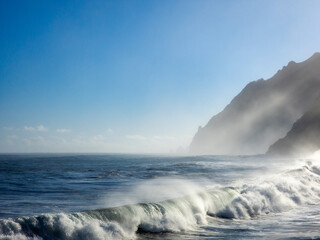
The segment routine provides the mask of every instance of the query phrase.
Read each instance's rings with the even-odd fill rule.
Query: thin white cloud
[[[25,138],[21,141],[27,145],[33,145],[37,146],[42,145],[46,145],[47,143],[47,141],[41,136],[36,136],[34,137]]]
[[[36,127],[26,126],[24,128],[25,131],[39,131],[41,132],[48,131],[48,129],[42,125],[40,125]]]
[[[103,141],[105,138],[103,135],[99,134],[97,135],[96,135],[92,137],[92,141],[97,142]]]
[[[56,131],[59,133],[66,133],[71,132],[71,129],[57,129]]]
[[[127,140],[128,139],[135,140],[146,140],[146,137],[145,137],[141,135],[126,135]]]
[[[16,135],[9,135],[11,136],[7,136],[6,140],[7,144],[12,145],[16,142],[15,141],[19,139],[20,138]]]
[[[48,129],[43,126],[44,125],[39,125],[36,129],[39,131],[47,131]]]
[[[112,133],[113,131],[113,129],[109,128],[107,130],[108,133]]]
[[[24,128],[25,131],[35,131],[35,128],[34,127],[26,126]]]

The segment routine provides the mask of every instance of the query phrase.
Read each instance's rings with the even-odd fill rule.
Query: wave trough
[[[230,187],[222,188],[211,191],[201,191],[184,197],[158,202],[144,203],[127,205],[119,207],[84,211],[74,213],[46,214],[30,217],[21,217],[14,219],[0,219],[0,239],[117,239],[134,239],[137,233],[146,232],[158,233],[163,232],[176,232],[193,230],[199,225],[206,225],[208,217],[235,219],[243,219],[254,218],[262,215],[287,211],[296,207],[311,204],[318,204],[320,197],[320,167],[316,162],[307,161],[303,166],[251,184],[245,184],[239,187]]]

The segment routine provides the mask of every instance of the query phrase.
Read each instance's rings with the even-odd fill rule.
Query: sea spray
[[[222,210],[217,212],[216,216],[226,218],[250,218],[265,214],[283,212],[291,209],[299,205],[314,204],[318,203],[320,198],[320,168],[319,163],[307,161],[305,165],[299,168],[287,172],[281,175],[277,175],[252,185],[244,185],[238,196],[228,205]]]
[[[0,220],[0,239],[119,239],[134,239],[137,233],[146,232],[158,233],[163,232],[177,232],[194,230],[199,225],[205,225],[209,216],[214,218],[243,219],[254,218],[264,215],[282,212],[301,206],[319,203],[320,195],[320,170],[319,163],[315,160],[311,161],[303,161],[303,166],[283,172],[249,184],[244,184],[236,188],[231,187],[221,188],[211,191],[192,191],[186,196],[164,201],[124,205],[119,207],[82,211],[68,214],[64,213],[56,214],[46,214],[30,217],[21,217],[14,219],[6,219]]]
[[[210,192],[203,192],[192,196],[155,203],[142,203],[107,209],[100,209],[69,214],[45,214],[33,217],[23,217],[15,219],[0,220],[0,233],[2,238],[9,239],[15,239],[18,235],[26,238],[59,239],[127,239],[134,238],[136,231],[155,232],[174,232],[191,230],[198,224],[205,224],[207,212],[212,211],[214,212],[222,208],[229,203],[238,193],[234,188],[224,188]]]

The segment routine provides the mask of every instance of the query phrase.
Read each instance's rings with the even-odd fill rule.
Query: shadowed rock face
[[[309,154],[316,151],[316,150],[320,149],[320,95],[319,98],[316,100],[311,109],[295,122],[292,128],[284,138],[280,139],[271,145],[267,153],[269,154],[284,155],[302,155]]]
[[[298,119],[309,110],[318,97],[320,90],[320,54],[316,53],[312,57],[305,61],[300,63],[291,62],[276,73],[273,77],[268,80],[260,80],[249,83],[231,102],[223,111],[211,118],[207,125],[199,129],[194,137],[190,146],[190,152],[194,154],[261,154],[266,152],[270,145],[286,135]]]

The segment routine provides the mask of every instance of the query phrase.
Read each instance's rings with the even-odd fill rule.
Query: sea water
[[[22,154],[18,155],[0,155],[0,239],[157,239],[313,239],[320,238],[320,162],[315,158],[291,159],[293,158],[271,159],[264,156],[175,156],[103,154]]]

